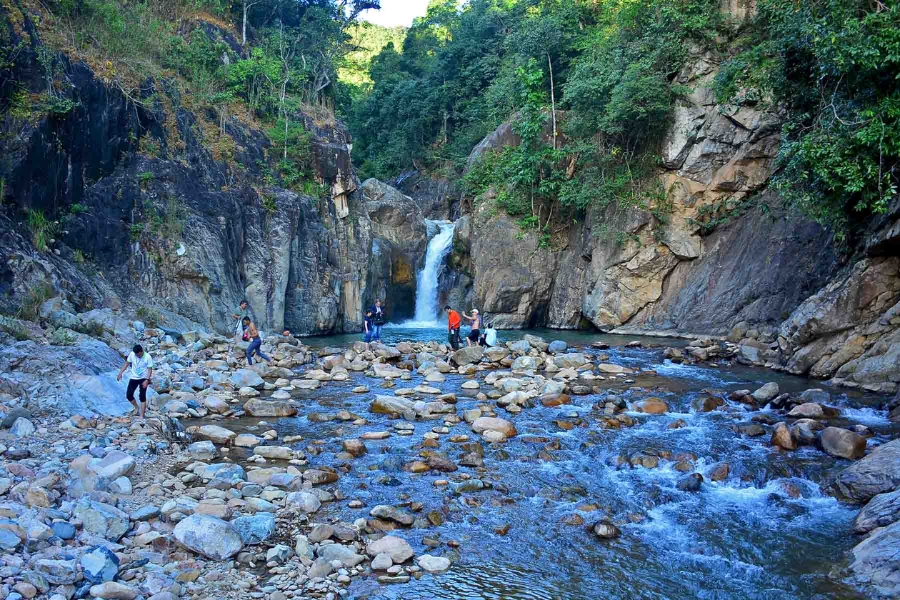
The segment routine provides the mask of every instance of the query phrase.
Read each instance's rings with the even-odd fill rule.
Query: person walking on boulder
[[[262,341],[259,333],[255,325],[249,317],[245,316],[242,320],[244,327],[244,340],[250,342],[246,352],[246,357],[249,366],[253,364],[252,358],[254,354],[267,362],[271,362],[271,358],[264,354],[261,350]]]
[[[466,339],[467,347],[471,347],[473,344],[478,345],[480,341],[482,325],[482,318],[477,309],[472,309],[472,315],[462,314],[462,317],[471,322],[471,330]]]
[[[458,350],[461,342],[460,338],[461,318],[458,312],[454,310],[447,304],[444,309],[448,315],[448,340],[451,346],[454,350]]]
[[[117,381],[121,381],[124,373],[130,366],[129,380],[126,392],[126,398],[138,414],[139,418],[144,418],[146,410],[147,390],[151,384],[154,365],[154,361],[148,352],[145,352],[140,344],[134,346],[117,376]],[[139,390],[140,405],[135,401],[134,394],[136,390]]]

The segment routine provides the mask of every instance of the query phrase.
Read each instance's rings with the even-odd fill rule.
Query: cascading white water
[[[439,231],[428,243],[424,267],[417,275],[416,305],[414,323],[419,324],[435,324],[438,319],[438,275],[445,258],[450,251],[452,245],[454,230],[454,223],[439,221],[433,222],[429,221],[429,225],[435,224],[439,227]]]

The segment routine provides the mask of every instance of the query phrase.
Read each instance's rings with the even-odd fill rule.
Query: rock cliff
[[[665,200],[647,208],[615,208],[588,214],[547,247],[534,232],[522,231],[517,222],[494,207],[492,190],[476,200],[455,258],[475,280],[470,293],[465,280],[445,294],[470,300],[503,328],[543,327],[570,328],[592,326],[605,331],[684,335],[721,335],[741,344],[743,362],[773,366],[881,391],[894,391],[900,374],[898,238],[898,206],[873,227],[862,250],[850,261],[836,250],[829,231],[786,208],[777,193],[767,188],[780,146],[780,113],[749,102],[739,106],[717,104],[711,86],[719,66],[714,54],[698,53],[678,76],[678,82],[693,91],[679,102],[663,146],[659,180],[666,192]],[[472,159],[519,141],[506,124],[473,149]]]
[[[217,121],[217,116],[189,109],[192,104],[168,81],[147,80],[140,85],[141,98],[130,97],[108,79],[100,77],[86,64],[52,52],[42,44],[34,14],[17,1],[0,7],[2,34],[18,50],[3,71],[0,171],[5,200],[2,204],[4,231],[0,246],[3,309],[12,313],[31,289],[43,282],[62,292],[78,311],[104,307],[134,312],[140,310],[181,315],[202,326],[223,331],[234,325],[229,316],[241,298],[248,298],[262,328],[309,334],[359,330],[367,288],[373,241],[372,225],[350,158],[351,137],[340,123],[320,109],[295,114],[310,135],[309,160],[315,181],[303,188],[313,195],[277,187],[267,177],[270,142],[253,118],[237,113]],[[230,32],[199,20],[184,26],[196,27],[241,49]],[[21,107],[22,99],[53,96],[55,109],[38,100]],[[52,63],[50,85],[44,71],[48,54]]]

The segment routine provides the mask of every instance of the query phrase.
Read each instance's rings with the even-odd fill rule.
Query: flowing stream
[[[436,323],[438,319],[438,276],[441,267],[452,246],[454,231],[454,223],[439,221],[429,221],[429,225],[433,223],[439,227],[439,231],[428,243],[424,268],[417,274],[417,283],[416,304],[414,322],[423,325]]]
[[[864,597],[841,582],[839,572],[856,542],[850,528],[858,509],[840,504],[824,491],[830,477],[850,464],[808,446],[791,453],[773,449],[767,436],[749,438],[733,429],[738,425],[784,419],[782,415],[733,403],[708,413],[696,413],[690,402],[708,390],[754,389],[773,380],[787,393],[822,386],[819,382],[749,367],[674,364],[662,357],[664,346],[684,346],[684,340],[644,339],[645,348],[626,348],[626,342],[640,338],[566,332],[542,332],[546,339],[563,338],[593,359],[633,368],[632,378],[607,380],[602,391],[572,398],[571,404],[554,408],[537,404],[517,415],[498,412],[516,425],[519,435],[503,445],[483,444],[464,422],[441,431],[442,420],[406,422],[368,411],[374,395],[422,384],[419,374],[386,390],[383,382],[354,372],[350,380],[303,394],[301,415],[261,424],[250,418],[227,424],[232,430],[276,428],[281,436],[303,435],[297,447],[312,452],[310,464],[334,466],[343,473],[335,486],[346,499],[362,500],[363,508],[349,508],[346,502],[327,503],[312,521],[352,523],[378,504],[421,503],[422,525],[391,532],[406,539],[417,552],[449,556],[454,562],[449,572],[393,586],[379,584],[373,576],[353,581],[349,598],[401,600],[464,599],[528,600],[665,599],[784,599],[856,600]],[[881,444],[897,431],[875,398],[828,389],[842,416],[831,421],[838,426],[862,422],[875,432],[869,446]],[[459,472],[416,474],[402,468],[424,451],[422,441],[437,430],[440,449],[456,462],[469,451],[483,451],[483,467],[461,466]],[[662,415],[627,413],[636,423],[631,427],[604,429],[602,405],[613,395],[630,403],[653,395],[665,399],[670,411]],[[393,431],[397,425],[415,429],[411,435],[366,442],[368,454],[350,461],[339,458],[342,440],[375,431]],[[483,404],[461,385],[469,379],[451,372],[440,388],[458,395],[458,414]],[[706,478],[699,493],[684,492],[675,485],[685,475],[675,468],[681,455],[690,457],[691,469]],[[618,523],[623,533],[617,540],[599,540],[587,528],[605,516]],[[462,481],[466,476],[489,483],[490,489],[459,492],[435,485],[436,480]],[[396,327],[396,338],[442,339],[443,329]],[[365,424],[355,425],[336,417],[341,410],[366,418]],[[658,456],[657,466],[632,466],[634,456]],[[727,476],[713,480],[709,474],[727,462]],[[502,341],[514,340],[526,332],[503,331]],[[599,352],[587,344],[604,340],[612,347]],[[372,390],[357,395],[349,391],[362,383]],[[341,338],[319,338],[323,345],[341,344]],[[453,435],[470,435],[468,444],[450,440]]]

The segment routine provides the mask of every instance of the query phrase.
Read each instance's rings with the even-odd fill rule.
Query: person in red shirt
[[[451,309],[450,305],[446,305],[444,309],[448,315],[448,341],[455,351],[460,348],[460,338],[461,318],[458,312]]]

